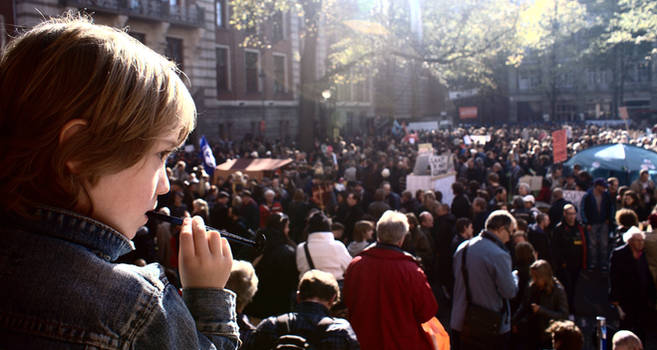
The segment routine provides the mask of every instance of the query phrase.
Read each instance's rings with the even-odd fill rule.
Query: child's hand
[[[179,263],[180,277],[183,288],[224,288],[229,277],[232,265],[232,254],[228,242],[225,238],[221,238],[219,233],[215,231],[206,232],[202,218],[197,216],[192,219],[188,218],[184,219],[180,235]]]

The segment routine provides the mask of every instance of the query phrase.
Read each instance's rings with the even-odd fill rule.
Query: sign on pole
[[[563,129],[552,132],[553,156],[553,163],[559,163],[567,160],[567,135],[565,129]]]

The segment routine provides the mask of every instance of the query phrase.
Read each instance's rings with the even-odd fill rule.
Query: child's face
[[[101,176],[95,186],[87,188],[93,207],[92,217],[112,227],[130,239],[132,239],[139,227],[147,222],[146,212],[155,209],[157,202],[157,196],[167,193],[170,188],[165,168],[166,159],[169,153],[178,146],[178,129],[160,137],[151,149],[147,151],[142,159],[132,166],[116,173]]]
[[[366,233],[365,235],[366,239],[367,240],[371,240],[373,236],[373,231],[374,233],[373,229],[369,229]]]
[[[334,230],[332,231],[335,239],[341,239],[343,235],[343,230]]]

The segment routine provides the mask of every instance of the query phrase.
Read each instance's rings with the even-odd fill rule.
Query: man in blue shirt
[[[453,338],[456,342],[454,349],[506,349],[508,345],[508,334],[511,330],[509,305],[508,300],[516,295],[518,290],[517,279],[512,272],[511,256],[504,246],[509,240],[511,235],[517,227],[516,221],[507,210],[496,210],[491,213],[485,224],[485,230],[479,235],[461,244],[454,255],[453,268],[455,278],[454,293],[454,301],[451,316],[451,326],[454,332]],[[493,311],[499,311],[503,315],[501,324],[497,335],[484,339],[475,338],[463,332],[467,307],[466,288],[471,292],[471,303]],[[467,246],[466,266],[468,274],[467,285],[462,272],[463,254]]]

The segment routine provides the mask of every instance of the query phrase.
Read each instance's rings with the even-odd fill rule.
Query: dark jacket
[[[550,218],[550,228],[554,228],[562,220],[563,216],[563,208],[566,204],[570,204],[572,203],[562,198],[553,203],[550,207],[548,214]]]
[[[528,235],[528,239],[535,249],[538,254],[538,258],[545,260],[553,264],[551,251],[550,247],[551,245],[550,240],[546,232],[542,229],[541,229],[537,223],[529,225]]]
[[[552,252],[555,265],[554,270],[556,271],[562,268],[573,270],[579,269],[586,266],[586,233],[582,225],[577,222],[572,226],[568,225],[564,220],[555,227],[553,234],[553,248]]]
[[[608,193],[604,191],[601,195],[601,204],[599,209],[594,195],[593,193],[594,189],[589,189],[582,199],[581,204],[582,224],[587,225],[602,224],[607,220],[611,221],[613,216],[613,206]]]
[[[626,244],[615,249],[612,253],[610,261],[610,301],[619,303],[623,310],[631,318],[641,319],[646,309],[654,308],[657,300],[657,291],[648,267],[644,252],[638,260],[634,258],[630,245]]]
[[[564,288],[558,280],[554,279],[554,284],[551,294],[544,290],[540,290],[535,284],[530,285],[529,289],[525,295],[524,301],[514,316],[514,323],[527,323],[528,338],[530,339],[530,349],[541,349],[551,346],[551,335],[545,331],[553,320],[565,320],[568,316],[568,307],[567,296]],[[532,302],[540,306],[538,312],[534,313],[531,307]]]
[[[455,197],[452,202],[451,209],[452,214],[457,218],[467,218],[472,219],[472,206],[470,201],[466,195],[462,194]]]
[[[248,315],[263,318],[284,313],[291,312],[294,304],[298,280],[298,273],[296,265],[296,258],[295,247],[289,244],[288,239],[284,236],[282,232],[275,230],[268,230],[266,234],[267,241],[266,246],[261,258],[254,261],[255,269],[259,280],[258,285],[258,289],[252,301],[246,308],[244,313]]]
[[[248,350],[273,349],[279,337],[286,334],[302,336],[316,349],[335,350],[351,350],[360,349],[355,333],[347,320],[340,318],[329,318],[329,310],[321,304],[313,302],[303,302],[296,307],[295,312],[267,318],[260,323],[255,331],[249,335],[242,349]]]
[[[435,228],[434,237],[434,251],[435,255],[431,275],[432,273],[432,281],[437,281],[442,285],[447,285],[450,283],[451,273],[449,260],[452,260],[451,249],[450,249],[452,240],[455,234],[455,226],[456,218],[451,214],[447,214],[442,216],[437,217],[434,227]]]

